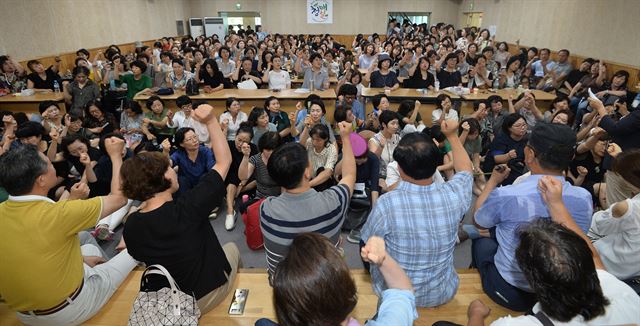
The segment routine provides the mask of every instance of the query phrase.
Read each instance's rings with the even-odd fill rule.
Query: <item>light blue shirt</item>
[[[493,190],[487,199],[475,214],[475,222],[485,228],[496,227],[496,236],[499,246],[494,261],[497,269],[506,282],[521,289],[531,292],[531,289],[515,258],[515,251],[519,244],[518,228],[540,218],[549,218],[550,214],[538,190],[538,181],[544,175],[531,175],[518,184],[501,187]],[[583,188],[573,186],[560,176],[553,176],[563,182],[563,200],[572,217],[580,228],[586,233],[590,227],[593,210],[591,194]]]
[[[544,71],[542,67],[541,60],[538,60],[532,64],[532,68],[536,77],[543,77],[544,75]],[[553,67],[557,64],[553,61],[549,61],[546,66],[546,67],[548,71],[553,69]]]
[[[384,238],[388,254],[394,258],[409,276],[415,289],[416,305],[422,307],[434,307],[445,303],[452,299],[457,290],[459,281],[453,262],[453,253],[457,238],[458,224],[471,205],[473,176],[467,171],[455,174],[451,181],[441,184],[435,183],[425,186],[421,186],[402,181],[396,189],[383,195],[379,198],[362,230],[362,239],[365,243],[368,238],[375,235]],[[378,268],[372,265],[371,272],[373,288],[380,296],[385,289],[384,278]]]
[[[381,297],[382,301],[377,313],[377,319],[368,321],[365,325],[371,326],[384,325],[411,326],[418,317],[415,302],[415,296],[411,291],[396,289],[388,289],[383,292]]]
[[[363,103],[359,100],[358,99],[354,99],[351,106],[352,106],[352,112],[355,117],[359,119],[364,121],[365,119],[365,111]]]

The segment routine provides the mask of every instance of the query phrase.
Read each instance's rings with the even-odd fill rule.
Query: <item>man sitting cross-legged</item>
[[[271,154],[268,164],[268,171],[270,175],[284,190],[280,196],[267,198],[262,204],[260,210],[261,228],[264,238],[270,282],[279,263],[286,255],[291,242],[298,234],[306,232],[315,232],[325,235],[337,248],[340,244],[340,232],[344,219],[345,212],[348,207],[356,176],[356,165],[351,145],[350,138],[351,125],[342,121],[339,125],[341,136],[343,140],[342,155],[342,178],[339,184],[323,191],[318,192],[311,188],[309,183],[312,173],[307,151],[303,146],[297,143],[288,143],[278,148]]]
[[[416,305],[422,307],[434,307],[445,303],[452,299],[456,292],[459,281],[453,263],[453,253],[457,238],[458,224],[471,205],[473,176],[471,161],[457,135],[458,123],[454,120],[446,120],[441,123],[442,130],[452,147],[454,167],[456,173],[450,181],[445,183],[434,183],[433,174],[437,173],[438,159],[441,155],[436,144],[425,133],[410,133],[403,137],[394,152],[393,157],[398,163],[401,180],[396,189],[381,196],[378,200],[362,230],[362,239],[365,243],[372,235],[384,238],[389,255],[393,257],[407,273],[411,279],[415,289]],[[380,295],[385,290],[384,279],[378,267],[371,266],[372,283],[376,292]]]
[[[125,250],[106,262],[99,254],[99,248],[94,245],[83,245],[85,240],[92,237],[78,237],[80,231],[94,226],[98,220],[114,212],[126,204],[127,200],[120,191],[120,171],[125,140],[113,137],[105,140],[105,146],[112,163],[113,176],[110,195],[83,200],[62,200],[56,203],[45,196],[57,183],[55,169],[46,156],[30,145],[21,146],[4,154],[0,159],[0,183],[10,195],[9,200],[0,205],[0,280],[0,293],[10,308],[17,312],[18,320],[28,325],[78,325],[95,315],[102,307],[137,263]],[[88,187],[84,184],[75,184],[71,190],[71,198],[82,198],[88,196]]]

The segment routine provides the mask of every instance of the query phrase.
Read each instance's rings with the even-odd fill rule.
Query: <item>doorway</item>
[[[219,12],[219,16],[223,18],[225,29],[226,34],[228,34],[230,26],[234,31],[238,31],[239,29],[238,25],[241,25],[246,31],[247,26],[251,26],[251,29],[254,30],[256,25],[261,25],[261,16],[259,12]]]
[[[473,27],[471,26],[479,27],[483,24],[482,23],[483,12],[467,12],[465,13],[464,14],[464,18],[465,26],[463,27]]]

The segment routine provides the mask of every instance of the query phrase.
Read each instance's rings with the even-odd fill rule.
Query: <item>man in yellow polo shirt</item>
[[[28,325],[77,325],[87,320],[97,313],[137,263],[125,250],[105,263],[97,250],[86,250],[88,246],[82,247],[78,233],[95,225],[98,219],[105,217],[125,205],[127,201],[120,191],[120,171],[124,141],[114,137],[105,140],[105,147],[113,164],[112,192],[107,196],[83,200],[62,200],[56,203],[46,197],[49,190],[56,185],[56,173],[53,166],[46,156],[30,145],[21,146],[0,156],[0,183],[10,195],[8,200],[0,205],[0,290],[0,294],[10,308],[16,311],[19,320]],[[71,192],[77,197],[79,193],[88,193],[86,184],[75,184]]]

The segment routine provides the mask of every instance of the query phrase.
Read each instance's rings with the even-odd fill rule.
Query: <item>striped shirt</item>
[[[260,212],[261,229],[263,234],[270,282],[278,264],[284,259],[293,240],[298,234],[308,232],[315,232],[326,236],[333,243],[338,247],[340,240],[340,232],[346,210],[349,204],[350,196],[348,186],[340,184],[321,192],[312,189],[300,194],[292,194],[284,191],[280,196],[267,198],[261,205]]]
[[[322,151],[318,153],[313,146],[311,138],[307,138],[306,148],[308,153],[308,157],[311,164],[313,177],[317,177],[316,173],[319,168],[323,168],[326,170],[334,170],[338,157],[337,148],[332,143],[328,143],[322,150]]]
[[[401,181],[396,189],[383,195],[379,198],[362,230],[362,239],[365,243],[372,235],[384,238],[387,251],[407,273],[415,289],[416,305],[420,307],[433,307],[446,303],[453,298],[457,290],[459,281],[453,262],[453,252],[456,244],[458,225],[471,204],[473,175],[466,171],[455,174],[451,181],[421,186]],[[380,296],[386,288],[384,277],[377,266],[371,265],[370,270],[374,289]]]

